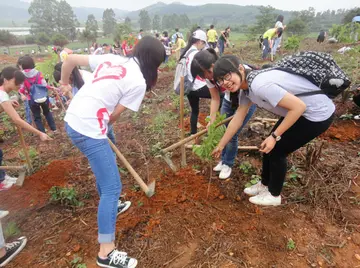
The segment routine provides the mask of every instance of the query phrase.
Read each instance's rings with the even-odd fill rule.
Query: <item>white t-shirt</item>
[[[94,52],[93,55],[100,55],[104,54],[104,52],[102,47],[98,47]]]
[[[10,101],[10,97],[9,97],[8,93],[4,92],[6,91],[0,90],[0,104],[7,101]]]
[[[195,51],[194,51],[189,54],[188,55],[186,61],[187,73],[187,77],[191,82],[194,80],[191,73],[191,64],[195,55],[200,51],[194,46],[193,46],[188,50],[192,50],[195,49]],[[205,86],[206,86],[206,84],[205,79],[203,79],[198,76],[197,76],[194,82],[193,86],[192,91],[196,91]]]
[[[284,28],[283,23],[281,21],[277,21],[275,25],[275,28]]]
[[[272,70],[260,74],[255,77],[251,85],[251,89],[245,92],[242,89],[239,95],[239,105],[245,105],[252,102],[260,107],[280,116],[285,117],[288,111],[284,108],[278,106],[278,104],[285,95],[287,93],[295,94],[294,95],[307,92],[317,91],[320,89],[305,78],[300,76],[277,70]],[[306,109],[303,115],[308,120],[315,122],[319,122],[327,120],[335,111],[335,106],[331,99],[322,93],[317,95],[303,96],[299,97],[306,105]]]
[[[136,62],[134,58],[127,58],[111,54],[96,56],[89,56],[89,62],[90,66],[93,70],[91,81],[87,82],[85,78],[85,83],[81,90],[74,96],[66,113],[65,120],[69,126],[79,133],[94,139],[106,139],[109,119],[115,108],[119,104],[133,111],[138,111],[145,94],[146,88],[146,83],[139,66]]]
[[[227,89],[225,92],[224,90],[224,98],[228,101],[230,102],[230,93]],[[209,88],[214,88],[216,87],[210,80],[206,79],[206,83],[208,88],[211,89]]]

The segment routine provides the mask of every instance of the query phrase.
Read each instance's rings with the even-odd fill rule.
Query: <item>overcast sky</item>
[[[181,2],[185,4],[194,5],[199,5],[209,3],[225,3],[243,5],[270,5],[276,8],[286,10],[299,10],[306,9],[311,6],[315,8],[318,11],[323,11],[329,9],[334,9],[336,10],[342,8],[346,9],[351,8],[358,6],[360,7],[360,0],[345,0],[341,1],[335,0],[288,0],[277,0],[275,1],[265,0],[195,0],[184,0],[176,2]],[[140,9],[147,6],[155,3],[160,1],[152,0],[136,0],[131,1],[121,0],[66,0],[70,5],[75,6],[100,7],[101,8],[117,8],[131,11]],[[162,2],[169,3],[174,2],[174,0],[170,1],[162,1]]]

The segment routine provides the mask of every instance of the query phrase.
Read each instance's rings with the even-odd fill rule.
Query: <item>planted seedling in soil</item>
[[[244,186],[247,188],[248,188],[256,184],[260,181],[261,181],[261,176],[257,175],[252,175],[251,178],[250,182],[249,182]]]
[[[87,268],[86,264],[82,263],[83,259],[81,258],[82,257],[74,256],[74,258],[71,262],[71,267],[74,268]]]
[[[216,126],[226,118],[226,115],[220,115],[218,114],[215,122],[209,126],[208,132],[202,143],[199,147],[195,147],[193,148],[193,152],[204,161],[208,162],[210,170],[210,179],[208,187],[207,197],[208,197],[212,178],[212,156],[211,154],[218,144],[223,136],[227,128],[223,125],[216,127]]]
[[[287,244],[287,248],[289,251],[293,251],[296,247],[295,241],[291,238],[289,238]]]
[[[254,172],[254,169],[250,162],[246,161],[242,162],[239,168],[240,168],[240,171],[241,169],[243,173],[248,175]]]
[[[80,202],[78,198],[78,194],[74,188],[63,187],[53,186],[49,191],[50,197],[50,201],[55,202],[67,207],[78,207],[83,206],[83,202]]]

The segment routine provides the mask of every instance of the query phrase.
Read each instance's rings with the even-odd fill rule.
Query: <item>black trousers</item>
[[[196,134],[197,132],[197,125],[199,113],[199,110],[200,98],[204,98],[211,99],[209,88],[206,86],[203,87],[195,91],[191,91],[187,96],[191,109],[190,126],[191,124],[191,134]]]
[[[286,175],[287,169],[287,155],[295,151],[327,130],[333,122],[334,116],[333,114],[329,119],[321,122],[314,122],[310,121],[304,117],[300,117],[297,122],[284,133],[280,141],[278,141],[272,151],[268,154],[264,154],[263,158],[262,173],[262,184],[269,187],[269,192],[274,196],[279,196],[282,190]],[[281,118],[274,127],[273,131],[280,125],[284,118]]]

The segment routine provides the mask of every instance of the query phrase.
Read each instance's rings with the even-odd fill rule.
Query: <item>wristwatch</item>
[[[277,136],[274,131],[273,133],[272,131],[271,135],[276,141],[277,142],[281,140],[281,136]]]

